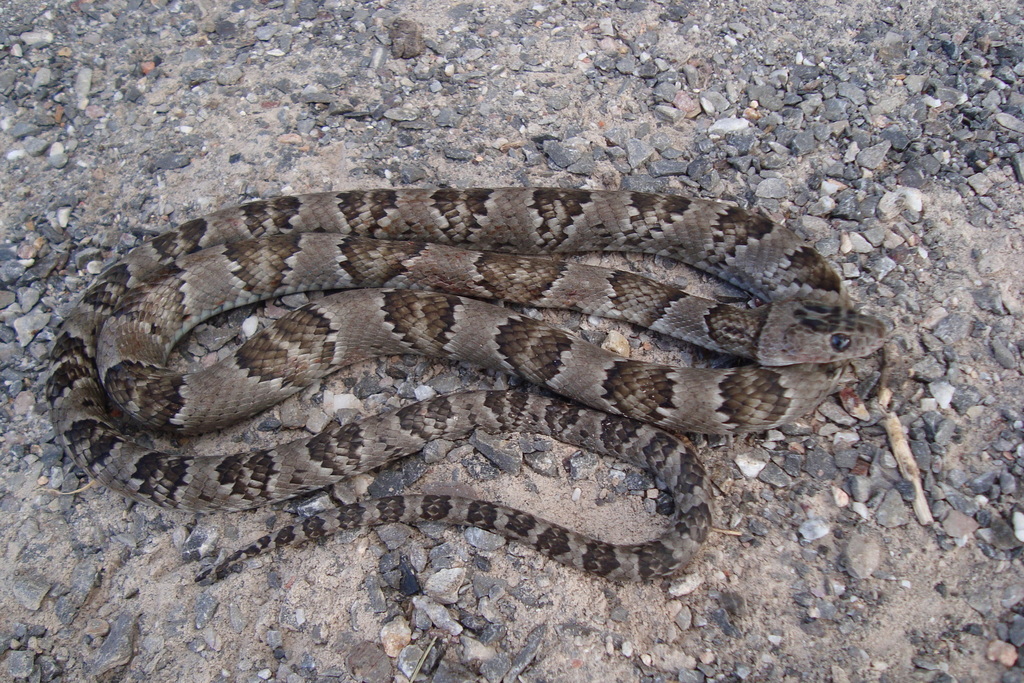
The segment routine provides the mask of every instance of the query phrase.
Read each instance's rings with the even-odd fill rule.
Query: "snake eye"
[[[848,335],[839,333],[831,335],[830,344],[834,351],[838,352],[842,352],[848,349],[851,344],[851,339]]]

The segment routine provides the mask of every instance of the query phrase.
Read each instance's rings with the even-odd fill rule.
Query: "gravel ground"
[[[1014,2],[748,2],[463,3],[416,1],[356,4],[334,0],[35,2],[8,0],[0,9],[0,197],[0,357],[4,392],[0,544],[0,676],[18,680],[289,681],[411,680],[458,681],[1024,681],[1024,507],[1017,501],[1024,476],[1024,305],[1018,259],[1024,259],[1024,15]],[[504,186],[623,188],[699,194],[749,205],[800,230],[837,264],[863,308],[891,317],[899,326],[885,354],[857,363],[849,381],[868,411],[834,398],[797,425],[754,438],[704,444],[721,528],[684,577],[668,585],[618,585],[566,569],[525,548],[470,529],[390,526],[256,559],[239,575],[205,589],[192,583],[201,563],[329,500],[325,494],[278,510],[204,516],[139,507],[97,487],[66,496],[87,482],[55,445],[42,392],[47,350],[61,316],[102,265],[148,236],[211,210],[257,196],[375,186]],[[651,481],[626,469],[536,438],[481,439],[465,444],[437,444],[399,466],[334,491],[336,497],[457,487],[555,518],[613,541],[651,536],[659,524],[644,503]],[[489,373],[415,358],[364,363],[216,440],[234,449],[274,439],[278,431],[378,411],[428,393],[517,383]],[[933,522],[922,525],[881,423],[889,410],[903,422]],[[563,314],[555,317],[598,339],[617,329],[639,357],[666,358],[675,347],[630,329]],[[186,341],[182,363],[199,362],[234,342],[248,309]],[[601,257],[606,262],[723,291],[660,260]]]

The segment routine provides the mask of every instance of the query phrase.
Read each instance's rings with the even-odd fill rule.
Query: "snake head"
[[[803,301],[773,302],[758,340],[758,360],[764,366],[779,366],[803,363],[829,363],[867,356],[880,348],[893,330],[893,324],[887,320],[863,314],[847,306]]]

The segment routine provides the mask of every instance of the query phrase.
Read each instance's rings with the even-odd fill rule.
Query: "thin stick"
[[[417,676],[420,674],[421,670],[425,663],[427,658],[432,650],[437,641],[437,637],[435,635],[431,640],[427,647],[418,661],[410,677],[410,682],[414,682]]]
[[[95,479],[90,479],[86,484],[72,491],[65,492],[49,487],[42,488],[41,490],[47,493],[60,496],[70,496],[87,490],[95,485],[96,481]]]
[[[889,412],[883,423],[890,442],[892,452],[897,462],[901,475],[911,483],[914,489],[913,508],[920,524],[929,526],[934,521],[926,500],[921,480],[921,474],[908,443],[903,426],[895,413]]]

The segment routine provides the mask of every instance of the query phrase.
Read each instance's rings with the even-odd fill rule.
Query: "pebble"
[[[468,527],[464,533],[468,543],[472,546],[481,550],[488,551],[493,551],[498,549],[506,544],[506,540],[503,536],[474,527]]]
[[[787,197],[790,191],[788,186],[784,180],[777,178],[768,178],[759,183],[755,191],[756,196],[763,198],[776,199],[781,199]]]
[[[672,582],[669,587],[669,594],[673,597],[679,597],[692,594],[695,591],[704,583],[704,577],[695,573],[690,574],[685,574]]]
[[[457,621],[453,620],[446,609],[432,600],[431,598],[424,596],[414,596],[412,601],[415,608],[422,611],[436,627],[441,629],[454,636],[460,635],[464,629]]]
[[[969,537],[980,527],[974,518],[966,515],[954,509],[950,511],[942,523],[944,531],[951,537],[962,539]]]
[[[861,167],[874,170],[881,166],[885,158],[892,146],[888,140],[861,150],[856,157],[856,163]]]
[[[50,313],[37,308],[28,314],[16,318],[13,325],[14,330],[17,334],[17,343],[25,347],[29,345],[39,332],[49,324],[50,320]]]
[[[40,576],[24,575],[13,578],[12,589],[16,601],[25,609],[34,612],[39,610],[46,595],[50,590],[52,583]]]
[[[881,547],[873,540],[862,534],[853,534],[847,543],[844,553],[845,563],[847,571],[852,577],[863,580],[871,577],[881,564]]]
[[[828,523],[823,520],[816,518],[812,518],[802,523],[799,528],[799,532],[801,536],[805,541],[810,542],[820,539],[829,534],[831,529]]]
[[[1024,121],[1006,112],[999,112],[994,115],[995,121],[1001,126],[1011,131],[1020,135],[1024,135]]]
[[[476,432],[470,439],[470,443],[489,461],[503,471],[513,475],[518,475],[522,469],[523,457],[522,453],[504,446],[502,438],[480,432]]]
[[[28,650],[17,650],[10,653],[6,659],[6,664],[8,675],[13,679],[28,679],[32,674],[35,664],[36,653]]]
[[[109,635],[105,638],[89,668],[89,672],[92,677],[98,678],[107,672],[127,664],[131,661],[134,653],[134,640],[137,629],[135,616],[125,612],[120,614],[113,620]]]
[[[750,123],[746,119],[740,118],[723,118],[714,122],[708,129],[708,135],[725,135],[742,132],[750,127]]]
[[[735,457],[734,461],[744,476],[748,478],[756,478],[769,462],[762,460],[750,453],[742,453]]]
[[[444,604],[451,604],[457,602],[459,595],[459,591],[465,580],[466,574],[466,568],[459,568],[441,569],[430,576],[423,585],[424,592],[439,603]]]
[[[412,632],[408,622],[404,617],[398,616],[388,622],[382,627],[380,635],[381,643],[385,653],[390,657],[394,658],[398,656],[407,645],[411,642]]]
[[[955,393],[955,389],[950,383],[942,381],[943,382],[933,382],[929,384],[929,391],[936,400],[938,407],[944,410],[948,410],[950,406]]]
[[[1009,643],[1003,641],[995,640],[990,642],[987,648],[986,653],[987,658],[991,661],[996,662],[1008,668],[1012,667],[1016,664],[1018,656],[1017,650]]]
[[[625,357],[629,357],[630,353],[630,347],[628,339],[622,334],[615,330],[610,330],[601,346],[604,349]]]
[[[900,493],[894,488],[887,491],[881,503],[875,511],[875,518],[878,524],[886,528],[893,528],[906,525],[910,520],[906,505]]]

